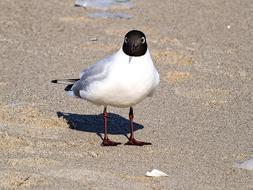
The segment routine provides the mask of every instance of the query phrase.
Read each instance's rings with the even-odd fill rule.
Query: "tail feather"
[[[77,81],[81,79],[57,79],[55,80],[50,81],[53,83],[64,84],[72,84]]]
[[[73,97],[77,97],[74,92],[74,91],[71,90],[72,86],[73,88],[74,83],[78,81],[79,80],[81,79],[59,79],[59,80],[57,79],[55,80],[50,81],[53,83],[63,84],[67,85],[64,89],[67,93],[68,95]]]

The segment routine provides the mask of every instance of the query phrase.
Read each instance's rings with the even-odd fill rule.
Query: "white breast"
[[[86,99],[96,104],[105,106],[109,105],[119,107],[127,107],[135,105],[141,101],[152,92],[159,82],[159,76],[153,64],[152,60],[148,50],[145,55],[138,57],[132,57],[130,64],[129,61],[129,57],[121,50],[115,54],[114,59],[107,77],[104,80],[95,82],[88,90],[89,93],[86,92]]]

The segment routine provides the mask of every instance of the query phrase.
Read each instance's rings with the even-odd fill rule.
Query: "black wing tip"
[[[54,83],[57,83],[58,80],[53,80],[50,82]]]
[[[66,91],[70,91],[72,87],[74,84],[70,84],[66,86],[64,90]]]

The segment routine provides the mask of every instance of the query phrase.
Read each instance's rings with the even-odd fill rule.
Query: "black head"
[[[145,34],[143,32],[136,30],[131,30],[133,31],[129,31],[125,36],[124,40],[123,49],[124,53],[130,56],[141,56],[145,54],[147,50],[147,46]]]

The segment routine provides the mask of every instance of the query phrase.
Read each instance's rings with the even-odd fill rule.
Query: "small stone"
[[[90,41],[97,41],[99,40],[95,37],[93,38],[91,38]]]
[[[89,155],[92,157],[98,157],[98,154],[92,151],[88,153],[90,154]]]

